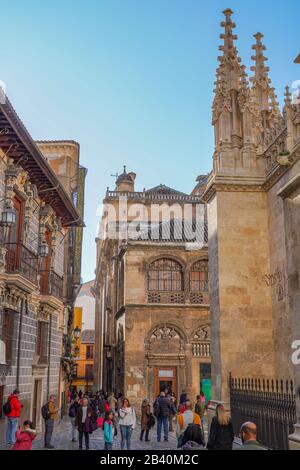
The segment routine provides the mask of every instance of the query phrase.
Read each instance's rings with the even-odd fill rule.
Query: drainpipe
[[[51,353],[51,349],[52,323],[52,315],[50,314],[49,326],[48,345],[48,362],[47,381],[47,399],[49,398],[50,394],[50,367]]]
[[[17,356],[17,362],[16,381],[16,388],[19,388],[20,374],[20,367],[21,353],[21,349],[22,329],[23,321],[24,303],[24,299],[21,300],[20,313],[19,328],[18,337]],[[26,303],[26,310],[27,308],[27,301]]]

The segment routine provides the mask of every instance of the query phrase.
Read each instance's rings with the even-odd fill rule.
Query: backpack
[[[10,401],[8,400],[3,406],[3,412],[5,415],[9,415],[10,414],[12,410]]]
[[[148,419],[148,424],[149,428],[153,428],[154,427],[156,422],[155,418],[151,412]]]
[[[49,403],[47,403],[41,408],[41,412],[42,416],[45,420],[49,420],[51,416],[49,409]]]
[[[69,411],[69,417],[71,418],[75,418],[76,416],[76,408],[74,404],[74,403],[70,406]]]

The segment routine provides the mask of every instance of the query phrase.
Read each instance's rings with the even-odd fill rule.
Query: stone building
[[[140,192],[135,190],[135,174],[125,172],[117,178],[115,191],[108,191],[104,200],[101,236],[97,239],[97,262],[94,292],[96,299],[95,353],[95,386],[109,391],[124,392],[137,406],[145,396],[152,400],[166,386],[178,396],[184,388],[193,396],[200,392],[201,380],[210,382],[210,316],[209,311],[207,247],[205,232],[204,208],[199,195],[190,196],[162,185]],[[188,207],[190,211],[189,217],[182,211]]]
[[[203,200],[207,203],[212,342],[214,397],[228,402],[228,376],[230,371],[234,376],[294,379],[295,391],[300,388],[300,372],[297,357],[292,358],[300,339],[300,249],[300,107],[298,95],[292,96],[288,87],[286,88],[284,110],[280,110],[266,63],[263,35],[259,33],[254,35],[252,76],[249,83],[245,68],[242,64],[237,51],[231,10],[225,10],[224,15],[221,54],[216,76],[215,96],[213,106],[213,122],[215,134],[215,150],[213,158],[213,170],[209,177]]]
[[[74,306],[77,296],[82,284],[81,273],[82,248],[83,234],[83,223],[77,224],[75,223],[73,227],[69,227],[68,233],[63,242],[64,249],[63,284],[63,289],[67,329],[64,339],[64,349],[62,363],[62,375],[64,378],[64,386],[61,391],[62,415],[66,410],[66,398],[72,380],[73,360],[72,341],[74,340],[73,333]],[[55,140],[51,141],[36,141],[38,147],[55,173],[62,186],[71,200],[78,213],[78,220],[84,220],[84,204],[85,182],[87,171],[80,163],[80,147],[78,143],[72,140]]]
[[[82,225],[81,219],[70,198],[34,142],[9,101],[6,97],[0,104],[0,349],[0,409],[2,413],[2,404],[17,386],[21,392],[22,418],[33,420],[38,430],[41,428],[41,407],[48,394],[54,393],[60,398],[61,383],[62,379],[60,370],[62,353],[63,337],[67,332],[63,289],[64,259],[65,254],[63,242],[71,227]],[[0,440],[3,440],[4,419],[0,419]]]

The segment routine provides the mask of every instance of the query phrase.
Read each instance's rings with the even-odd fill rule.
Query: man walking
[[[267,450],[266,448],[262,447],[258,441],[257,440],[257,427],[255,423],[251,422],[246,422],[241,426],[240,433],[241,441],[242,439],[243,445],[237,450]]]
[[[161,438],[162,426],[164,430],[164,441],[168,443],[169,423],[169,416],[171,412],[171,405],[170,400],[166,397],[164,392],[160,392],[160,397],[156,400],[155,405],[155,413],[157,417],[157,442],[161,442]]]
[[[19,402],[19,397],[20,393],[19,389],[15,389],[12,394],[8,397],[8,401],[4,406],[4,414],[5,412],[5,407],[8,406],[8,412],[6,415],[7,419],[6,440],[7,445],[11,446],[15,444],[16,440],[16,432],[18,428],[18,425],[22,406],[20,400]]]
[[[53,432],[54,426],[54,422],[56,415],[58,411],[55,406],[55,402],[56,398],[55,395],[50,395],[49,400],[43,407],[42,410],[42,415],[44,419],[45,425],[45,435],[44,448],[47,449],[54,449],[54,447],[51,443],[51,440]]]

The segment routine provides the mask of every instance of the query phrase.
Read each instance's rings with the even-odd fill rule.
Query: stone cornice
[[[268,192],[295,163],[300,160],[300,145],[299,143],[288,156],[286,163],[282,164],[278,162],[268,174],[264,177],[252,178],[254,177],[228,175],[224,176],[220,175],[212,175],[209,181],[206,189],[202,196],[203,202],[208,203],[218,191],[239,192]]]

